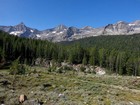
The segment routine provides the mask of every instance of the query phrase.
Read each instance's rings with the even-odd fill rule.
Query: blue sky
[[[0,25],[15,25],[21,22],[24,22],[27,26],[39,29],[41,30],[54,27],[60,24],[63,24],[67,26],[75,26],[80,28],[86,26],[99,27],[104,26],[109,23],[114,23],[121,20],[124,21],[130,22],[136,20],[140,20],[140,0],[0,0]]]

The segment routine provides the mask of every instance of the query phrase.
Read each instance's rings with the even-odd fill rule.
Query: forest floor
[[[6,105],[19,105],[18,102],[18,98],[20,94],[24,94],[27,96],[28,100],[39,100],[43,102],[44,104],[42,105],[140,105],[140,79],[139,77],[127,76],[120,76],[110,75],[98,76],[94,74],[87,74],[80,72],[69,71],[65,73],[59,73],[49,72],[45,69],[47,68],[39,67],[30,67],[30,72],[25,75],[20,75],[12,76],[14,75],[9,75],[9,70],[0,70],[0,105],[3,101]]]

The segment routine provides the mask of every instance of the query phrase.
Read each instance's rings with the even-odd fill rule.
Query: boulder
[[[99,75],[104,75],[106,73],[104,68],[98,67],[96,67],[95,70],[96,74]]]
[[[27,96],[23,94],[22,93],[19,97],[19,102],[22,103],[27,100]]]

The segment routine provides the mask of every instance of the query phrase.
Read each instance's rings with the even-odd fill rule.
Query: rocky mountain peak
[[[124,21],[119,21],[114,25],[118,25],[122,24],[127,25],[128,23]]]
[[[23,22],[20,23],[14,26],[14,30],[17,31],[25,31],[27,27],[25,25]]]
[[[20,22],[19,25],[25,25],[24,22]]]
[[[81,29],[86,30],[90,30],[94,29],[94,28],[90,26],[87,26]]]
[[[140,25],[140,20],[137,20],[133,22],[131,23],[135,25]]]
[[[113,24],[109,24],[105,26],[105,30],[107,28],[112,28],[113,26]]]
[[[25,24],[22,22],[16,25],[14,26],[18,26],[25,27]]]
[[[123,27],[128,25],[128,23],[124,21],[119,21],[115,24],[114,25],[114,26]]]
[[[62,29],[66,29],[68,27],[62,24],[61,24],[56,27],[58,27]]]
[[[119,31],[124,30],[122,31],[126,30],[124,31],[129,31],[129,27],[128,23],[123,21],[120,21],[115,24],[114,25],[117,31],[118,29],[120,34],[121,32]],[[121,30],[120,30],[120,29],[121,29]]]
[[[68,26],[66,26],[62,24],[61,24],[56,27],[55,28],[56,31],[62,31],[68,28],[66,27]]]

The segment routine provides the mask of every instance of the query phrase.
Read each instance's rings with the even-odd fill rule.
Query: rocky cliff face
[[[128,35],[133,34],[140,33],[140,20],[136,20],[136,21],[129,23],[121,21],[118,22],[114,24],[109,24],[103,27],[99,28],[94,28],[87,26],[83,28],[80,29],[75,27],[68,27],[64,25],[60,25],[54,28],[48,29],[41,31],[39,31],[39,30],[27,27],[24,23],[21,23],[15,26],[0,26],[0,30],[2,30],[9,33],[10,34],[15,35],[20,37],[24,37],[38,39],[47,40],[55,42],[66,41],[70,41],[79,39],[87,37],[103,35]]]
[[[9,34],[22,37],[33,37],[34,34],[40,33],[41,32],[36,29],[30,28],[26,26],[25,25],[24,23],[20,23],[20,24],[13,26],[0,26],[0,30],[2,30],[9,33]]]

